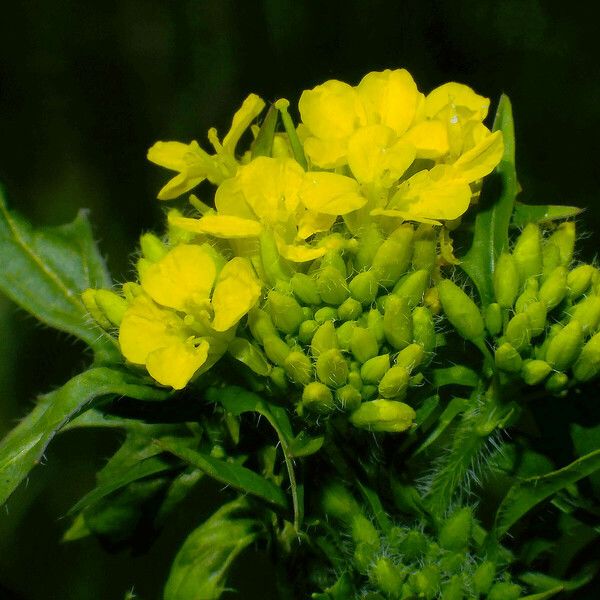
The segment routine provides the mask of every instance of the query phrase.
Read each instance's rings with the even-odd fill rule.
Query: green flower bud
[[[125,282],[122,286],[122,292],[127,302],[131,302],[135,298],[140,295],[143,291],[141,285],[135,282]]]
[[[496,299],[501,308],[512,308],[518,294],[520,287],[520,278],[515,259],[508,253],[502,253],[499,257],[496,263],[493,276],[493,282]]]
[[[314,381],[305,386],[302,395],[302,407],[313,413],[326,414],[335,411],[335,404],[331,390],[325,385],[323,383]]]
[[[362,313],[362,306],[360,302],[352,298],[347,298],[339,307],[337,312],[340,319],[344,321],[354,320],[360,317]]]
[[[419,531],[410,530],[404,538],[399,541],[397,549],[398,553],[405,557],[407,561],[413,561],[421,559],[430,545],[430,543],[426,535]]]
[[[402,398],[406,395],[409,379],[409,372],[407,367],[395,365],[386,372],[379,383],[378,389],[381,396],[385,398]]]
[[[388,342],[394,349],[399,350],[405,347],[413,341],[413,331],[411,310],[407,299],[392,295],[388,299],[383,319],[383,323],[384,335]]]
[[[311,353],[315,358],[319,356],[321,352],[331,349],[339,348],[339,343],[337,337],[335,328],[332,321],[325,321],[315,332],[311,341]]]
[[[81,299],[87,311],[93,318],[103,329],[108,330],[112,328],[113,324],[107,317],[98,305],[97,302],[97,294],[98,290],[92,289],[86,289],[81,295]]]
[[[412,226],[408,225],[402,225],[393,232],[390,237],[383,242],[379,247],[374,257],[372,265],[372,271],[376,279],[381,286],[388,289],[392,287],[409,266],[413,251],[413,244],[414,230]]]
[[[412,260],[412,265],[415,270],[425,269],[429,272],[432,272],[437,262],[437,239],[436,230],[430,225],[422,224],[417,227],[414,237],[414,248]]]
[[[568,266],[572,259],[575,245],[575,222],[563,222],[547,240],[547,244],[553,244],[558,247],[560,255],[561,265]]]
[[[351,532],[353,540],[356,544],[362,543],[367,544],[375,548],[378,548],[380,543],[379,533],[371,521],[367,517],[360,513],[355,515],[352,517]]]
[[[370,567],[376,555],[377,548],[365,543],[360,543],[355,546],[353,556],[354,564],[359,572],[366,573]]]
[[[367,329],[360,327],[355,327],[352,333],[352,336],[350,344],[350,350],[359,363],[363,363],[372,358],[378,355],[379,349],[379,345],[374,333]]]
[[[376,308],[380,313],[384,313],[386,308],[387,302],[391,296],[391,294],[386,294],[379,296],[376,300]]]
[[[120,326],[122,320],[125,312],[128,306],[128,302],[123,298],[110,290],[98,289],[95,294],[95,300],[98,307],[110,322],[115,326]]]
[[[366,361],[360,368],[360,374],[362,381],[368,384],[373,384],[377,385],[385,374],[390,368],[389,354],[383,354],[385,355],[376,356]]]
[[[277,335],[267,335],[263,340],[263,344],[265,353],[271,362],[279,366],[284,366],[286,358],[287,358],[291,351],[290,347]]]
[[[425,357],[425,353],[423,347],[417,343],[412,343],[398,353],[396,360],[396,366],[405,367],[409,373],[409,374],[420,365]]]
[[[301,323],[298,334],[298,338],[301,343],[306,344],[310,344],[314,334],[320,325],[314,320],[308,320]]]
[[[278,366],[272,368],[269,374],[271,380],[275,385],[277,387],[282,390],[286,390],[288,386],[288,381],[284,369]]]
[[[366,227],[360,236],[358,248],[354,261],[355,268],[360,271],[366,270],[371,267],[374,258],[377,252],[384,240],[379,228],[373,224]]]
[[[524,284],[527,279],[531,277],[536,277],[542,273],[542,260],[541,237],[539,227],[535,224],[529,223],[523,230],[518,239],[513,250],[513,256],[521,284]]]
[[[406,571],[399,565],[392,563],[390,559],[382,556],[377,559],[375,563],[371,568],[369,572],[369,577],[374,586],[386,595],[393,597],[398,597],[398,593],[406,577]]]
[[[267,304],[269,313],[273,323],[278,330],[284,333],[291,334],[295,333],[304,319],[304,315],[301,307],[295,299],[290,295],[285,294],[276,290],[271,290],[268,295]]]
[[[260,255],[260,259],[265,280],[274,287],[280,281],[289,281],[292,274],[290,268],[281,258],[273,233],[269,230],[264,230],[260,236],[259,241]]]
[[[552,271],[542,285],[538,293],[539,300],[545,303],[549,311],[560,304],[567,294],[568,289],[567,284],[567,268],[563,266],[559,266]]]
[[[350,296],[365,306],[369,305],[376,300],[378,288],[377,280],[371,271],[364,271],[357,274],[349,283]]]
[[[448,279],[443,279],[436,284],[443,309],[448,319],[460,335],[467,340],[474,341],[481,339],[484,333],[484,326],[483,319],[478,308],[472,299],[458,286]]]
[[[552,393],[557,394],[562,391],[566,388],[569,382],[569,378],[565,373],[559,372],[554,372],[548,379],[545,384],[545,388]]]
[[[578,381],[585,382],[590,380],[597,376],[600,372],[600,333],[596,333],[583,347],[579,356],[573,368],[573,374]]]
[[[361,392],[361,396],[363,400],[370,400],[377,396],[378,389],[376,385],[367,384],[363,384],[363,385],[360,391]]]
[[[348,378],[348,384],[350,385],[359,391],[361,391],[363,384],[362,378],[359,372],[350,371]]]
[[[415,411],[408,405],[404,403],[391,400],[380,399],[362,403],[360,407],[351,414],[349,420],[355,427],[372,431],[381,432],[403,432],[410,428],[416,416]]]
[[[546,243],[543,245],[542,256],[543,267],[542,276],[542,280],[544,281],[556,267],[561,266],[560,250],[554,243]]]
[[[336,397],[338,405],[344,410],[352,412],[360,406],[362,399],[360,391],[353,386],[349,384],[342,387],[336,391]]]
[[[517,600],[522,597],[521,592],[521,588],[516,584],[505,582],[501,582],[494,584],[487,596],[487,600]]]
[[[342,275],[344,279],[347,277],[347,272],[346,265],[343,258],[337,250],[329,250],[321,259],[319,265],[319,269],[321,270],[328,267],[332,267],[338,271]]]
[[[166,256],[168,250],[164,243],[153,233],[145,233],[140,238],[140,243],[142,254],[145,258],[153,262],[157,262]]]
[[[581,351],[583,344],[583,333],[581,325],[578,321],[574,319],[569,322],[561,331],[556,334],[550,342],[547,348],[545,358],[550,366],[559,371],[565,371],[576,361]]]
[[[430,310],[425,307],[416,307],[413,311],[412,315],[413,331],[413,338],[414,342],[420,344],[426,354],[430,354],[434,351],[436,344],[436,337],[433,316]]]
[[[575,300],[585,293],[592,283],[592,277],[596,269],[591,265],[587,264],[583,264],[570,271],[567,277],[568,295],[570,300]]]
[[[525,288],[522,294],[520,294],[515,303],[515,312],[518,313],[524,312],[531,303],[538,301],[539,284],[536,278],[529,278],[525,284]]]
[[[338,483],[327,485],[323,494],[322,503],[323,509],[326,515],[333,517],[345,522],[350,522],[355,515],[360,514],[360,508],[353,495],[344,487]]]
[[[440,575],[439,571],[435,565],[428,565],[410,575],[409,582],[418,597],[430,600],[437,597],[440,585]]]
[[[290,280],[292,291],[301,302],[306,305],[313,305],[317,306],[321,304],[321,298],[318,292],[316,283],[312,277],[303,273],[295,273]]]
[[[339,347],[344,350],[350,350],[352,337],[354,331],[357,326],[356,321],[346,321],[339,326],[336,330],[337,337],[339,342]]]
[[[429,285],[430,275],[428,270],[419,270],[408,274],[401,278],[399,282],[394,286],[393,293],[398,296],[404,297],[408,300],[409,306],[414,307],[421,303],[425,292]]]
[[[442,588],[441,597],[440,595],[441,600],[461,600],[465,597],[464,594],[462,579],[459,575],[453,575],[450,580],[445,583]]]
[[[524,361],[521,372],[521,376],[525,383],[529,385],[537,385],[543,381],[548,376],[552,370],[552,368],[546,361],[538,359],[531,360]]]
[[[302,306],[302,309],[304,321],[311,320],[312,320],[314,316],[314,312],[311,308],[306,306]]]
[[[320,353],[316,362],[316,370],[317,376],[322,382],[331,387],[341,387],[346,383],[349,371],[347,363],[339,349],[331,349]]]
[[[471,509],[466,506],[454,512],[444,523],[439,534],[439,542],[441,546],[447,550],[454,551],[464,551],[468,546],[471,535],[473,521]]]
[[[349,291],[346,285],[345,277],[335,268],[331,266],[327,266],[319,271],[317,278],[317,289],[323,301],[328,304],[339,306],[349,295]]]
[[[318,324],[322,324],[327,321],[334,321],[338,319],[338,310],[335,308],[330,306],[326,306],[317,310],[314,314],[314,319]]]
[[[311,361],[301,350],[292,350],[284,360],[283,367],[291,381],[297,384],[304,385],[308,384],[313,379],[313,370]]]
[[[383,343],[385,339],[384,324],[383,316],[377,309],[372,308],[367,315],[366,325],[369,330],[373,332],[379,344]]]
[[[506,339],[518,352],[522,352],[529,346],[531,338],[531,324],[528,315],[525,313],[518,313],[508,323],[505,330],[505,335]]]
[[[546,305],[541,301],[539,302],[533,302],[528,305],[524,312],[528,316],[530,324],[530,334],[532,338],[536,337],[544,331],[546,325],[547,311]]]
[[[491,303],[485,308],[484,317],[485,325],[488,331],[491,335],[496,336],[502,331],[503,321],[502,309],[498,303]]]
[[[474,590],[477,595],[480,596],[486,595],[489,591],[493,583],[496,576],[496,567],[494,563],[490,561],[485,561],[479,565],[472,575],[472,581]]]
[[[495,350],[495,363],[498,369],[511,373],[518,373],[521,369],[523,360],[520,355],[510,343],[505,342]]]
[[[253,308],[248,315],[248,324],[253,337],[261,344],[264,344],[264,338],[273,335],[278,335],[270,316],[266,311],[258,308]]]
[[[600,323],[600,296],[588,296],[573,306],[571,310],[569,311],[572,318],[579,322],[585,335],[593,334],[597,330]]]

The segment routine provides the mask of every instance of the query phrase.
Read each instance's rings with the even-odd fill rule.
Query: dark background
[[[518,170],[525,201],[579,205],[588,209],[583,226],[587,233],[597,230],[600,218],[598,152],[600,133],[600,99],[598,15],[591,2],[449,0],[445,2],[364,0],[291,2],[282,0],[245,1],[51,0],[4,4],[0,13],[0,176],[11,204],[36,224],[58,224],[72,219],[80,206],[90,208],[95,232],[116,280],[124,280],[130,273],[129,256],[141,231],[161,228],[162,207],[154,196],[169,174],[145,161],[146,149],[156,140],[204,141],[210,125],[225,133],[234,111],[251,90],[271,101],[284,96],[295,102],[302,90],[334,77],[355,85],[367,71],[406,66],[424,93],[449,79],[466,83],[495,101],[502,91],[511,96],[516,120]],[[46,465],[36,471],[0,519],[0,598],[81,600],[122,598],[133,587],[144,600],[157,599],[177,544],[196,522],[203,495],[192,499],[145,558],[105,554],[93,540],[66,545],[58,542],[66,525],[65,512],[93,483],[93,474],[119,442],[116,434],[71,432],[58,439],[49,450]],[[0,436],[28,410],[35,395],[59,385],[87,364],[81,346],[65,336],[43,328],[0,297]],[[269,598],[265,557],[253,558],[256,597]],[[589,237],[583,243],[587,259],[595,255],[597,243]]]

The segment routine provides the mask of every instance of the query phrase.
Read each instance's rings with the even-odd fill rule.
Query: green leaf
[[[495,527],[496,535],[500,538],[522,517],[537,505],[565,487],[578,481],[583,478],[588,476],[600,469],[600,448],[582,457],[563,468],[545,475],[526,479],[513,485],[503,500],[498,510]]]
[[[139,378],[125,372],[104,367],[98,367],[79,374],[57,390],[41,397],[35,409],[18,424],[0,443],[0,505],[4,503],[20,483],[40,460],[48,444],[57,432],[86,408],[93,400],[110,395],[120,395],[140,399],[160,399],[168,397],[168,392],[145,385]]]
[[[169,440],[163,439],[156,442],[161,448],[173,454],[189,464],[201,470],[209,476],[240,491],[251,494],[279,507],[287,508],[287,501],[285,495],[279,487],[246,467],[221,460],[188,448],[181,440],[175,439]]]
[[[448,405],[443,411],[439,417],[436,426],[413,454],[416,455],[422,452],[435,442],[453,421],[456,416],[467,410],[469,403],[468,399],[458,398],[453,398]]]
[[[504,154],[500,163],[485,182],[475,221],[474,235],[470,249],[461,260],[460,265],[477,287],[483,306],[494,301],[492,276],[496,259],[504,249],[508,249],[508,233],[511,216],[518,191],[518,185],[515,166],[515,150],[514,127],[511,104],[507,95],[501,95],[493,126],[493,131],[502,130],[504,142]]]
[[[217,600],[225,589],[225,579],[228,571],[236,557],[247,547],[254,542],[258,535],[258,523],[254,520],[240,517],[236,514],[246,507],[242,499],[223,506],[188,536],[174,560],[164,592],[164,600],[190,600],[194,599]]]
[[[296,437],[291,440],[289,447],[290,455],[295,458],[309,456],[319,451],[323,445],[324,441],[324,436],[320,436],[312,438],[308,436],[305,432],[300,432]]]
[[[76,336],[93,348],[103,358],[119,357],[115,342],[92,321],[80,298],[81,292],[90,287],[111,287],[112,283],[93,238],[93,234],[85,212],[81,211],[72,223],[60,226],[35,229],[19,215],[8,210],[0,188],[0,252],[3,262],[0,272],[0,290],[18,305],[49,326]]]
[[[234,338],[230,343],[228,347],[228,352],[237,360],[243,363],[254,372],[261,376],[265,376],[269,375],[271,368],[265,357],[259,349],[245,338]]]
[[[433,380],[434,386],[438,388],[443,386],[452,385],[461,385],[469,387],[477,387],[480,381],[478,373],[470,368],[460,365],[456,365],[451,367],[434,369],[433,372]]]
[[[559,588],[565,591],[573,591],[585,585],[591,581],[598,566],[598,563],[593,563],[584,567],[579,574],[567,580],[564,580],[541,573],[531,572],[527,572],[519,576],[521,580],[536,591],[545,592]]]
[[[578,457],[583,456],[600,448],[600,424],[592,427],[583,427],[577,424],[571,424],[571,436],[576,453]],[[597,498],[600,498],[600,472],[590,475],[590,482]]]
[[[572,218],[582,213],[584,209],[572,206],[554,205],[528,205],[516,201],[512,219],[512,224],[514,227],[523,228],[529,223],[535,223],[542,224],[557,220]]]
[[[359,482],[358,483],[359,488],[366,502],[369,506],[382,532],[386,534],[389,533],[392,527],[392,523],[376,492]]]

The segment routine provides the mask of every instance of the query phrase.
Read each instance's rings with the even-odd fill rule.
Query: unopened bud
[[[376,339],[379,344],[383,343],[385,339],[384,324],[383,316],[376,308],[372,308],[369,312],[367,316],[367,328],[374,334]]]
[[[370,400],[376,397],[378,392],[377,386],[373,384],[363,384],[363,385],[360,391],[361,392],[361,396],[363,400]]]
[[[271,290],[268,295],[268,301],[267,305],[273,323],[278,330],[284,333],[291,334],[295,333],[304,319],[302,308],[295,299],[290,295],[285,294],[276,290]]]
[[[315,382],[310,383],[304,387],[302,398],[302,407],[306,409],[310,412],[322,414],[330,413],[335,410],[335,405],[332,392],[327,386],[320,382]]]
[[[567,282],[567,268],[563,266],[558,266],[548,276],[540,288],[538,296],[540,301],[544,302],[549,310],[551,310],[560,304],[565,297],[568,291]]]
[[[317,306],[321,304],[321,298],[318,292],[316,283],[312,277],[303,273],[295,273],[290,280],[292,291],[301,302],[306,305],[312,305]]]
[[[600,296],[593,295],[583,299],[573,306],[570,312],[571,317],[579,322],[584,333],[584,334],[589,335],[597,331],[600,324]]]
[[[511,373],[516,373],[520,371],[522,366],[522,358],[515,348],[510,343],[505,342],[496,349],[495,354],[495,361],[496,365],[500,370]]]
[[[444,523],[439,534],[439,543],[445,549],[451,551],[463,551],[468,547],[471,535],[473,521],[471,509],[466,507],[454,512]]]
[[[386,304],[385,311],[383,318],[383,326],[385,338],[394,349],[399,350],[407,346],[413,339],[413,331],[411,310],[407,299],[399,297],[394,295],[390,295]]]
[[[364,363],[368,360],[378,355],[379,349],[379,345],[374,333],[367,329],[360,327],[355,327],[352,333],[350,348],[354,356],[359,363]]]
[[[486,308],[484,313],[485,327],[492,336],[497,336],[502,331],[503,321],[502,309],[498,303],[491,303]]]
[[[343,259],[338,250],[328,250],[324,256],[320,259],[319,269],[323,269],[327,267],[332,267],[338,271],[343,277],[345,279],[347,275],[346,265]]]
[[[337,312],[340,319],[344,321],[348,321],[357,319],[361,316],[362,312],[362,307],[361,303],[353,298],[347,298],[339,307]]]
[[[371,271],[364,271],[359,273],[350,281],[349,286],[351,297],[358,301],[363,305],[367,306],[374,302],[376,298],[378,289],[378,283],[375,277]]]
[[[561,392],[567,387],[569,380],[568,376],[564,373],[560,372],[555,372],[548,378],[545,384],[545,389],[554,394],[557,394]]]
[[[573,374],[578,381],[584,382],[588,381],[597,376],[600,372],[600,333],[596,333],[583,347],[579,356],[573,367]]]
[[[348,364],[339,349],[330,349],[321,353],[317,359],[316,364],[316,372],[320,381],[331,387],[341,387],[346,383],[348,375]]]
[[[547,315],[547,309],[545,303],[541,302],[533,302],[529,304],[524,312],[529,318],[530,326],[530,334],[531,338],[539,336],[545,330]]]
[[[408,405],[402,402],[380,399],[362,403],[360,407],[350,415],[349,420],[355,427],[380,432],[402,432],[410,428],[416,416],[415,411]]]
[[[448,279],[442,279],[437,285],[441,303],[445,314],[450,322],[461,336],[466,339],[472,341],[478,340],[482,338],[484,333],[484,326],[483,319],[476,304],[461,288]]]
[[[338,319],[338,310],[335,308],[330,306],[326,306],[317,310],[314,314],[314,319],[318,324],[322,324],[327,321],[334,321]]]
[[[413,333],[414,342],[420,344],[426,354],[430,354],[434,351],[436,343],[436,337],[433,317],[429,309],[425,307],[416,307],[412,313]]]
[[[577,320],[573,319],[559,332],[553,338],[550,342],[546,351],[545,359],[551,367],[559,371],[565,371],[576,361],[581,351],[583,344],[583,333],[581,325]]]
[[[259,343],[264,344],[264,338],[271,335],[277,335],[277,332],[269,315],[266,311],[256,308],[250,311],[248,315],[248,325],[253,336]]]
[[[480,564],[474,572],[472,578],[473,587],[475,592],[478,596],[485,596],[489,591],[496,577],[496,565],[490,561],[485,561]]]
[[[358,249],[354,259],[355,268],[360,271],[370,268],[377,252],[384,240],[379,228],[374,224],[369,224],[360,234]]]
[[[379,247],[373,259],[372,267],[372,271],[379,284],[383,287],[389,289],[396,283],[399,278],[407,269],[410,263],[413,251],[413,244],[414,230],[412,226],[408,225],[402,225],[393,232]]]
[[[419,270],[424,269],[430,272],[434,269],[437,261],[437,236],[436,231],[431,225],[421,224],[416,230],[414,238],[414,248],[412,260],[412,265],[415,270]]]
[[[313,335],[311,342],[311,353],[316,359],[320,354],[320,353],[330,349],[339,348],[339,344],[334,326],[331,321],[327,321],[320,326]]]
[[[571,300],[575,300],[585,293],[592,283],[592,277],[596,269],[591,265],[587,264],[583,264],[570,271],[567,277],[568,295]]]
[[[287,357],[291,351],[290,347],[277,335],[267,335],[263,340],[263,344],[265,353],[271,362],[279,366],[283,366]]]
[[[543,260],[543,265],[542,280],[545,281],[550,274],[556,267],[561,266],[561,262],[560,251],[556,245],[552,243],[545,243],[542,250]]]
[[[407,368],[403,366],[399,366],[395,365],[386,372],[379,383],[378,390],[380,394],[383,398],[404,398],[405,396],[409,381],[409,372]]]
[[[112,328],[113,324],[107,317],[97,304],[97,290],[93,289],[86,289],[81,295],[81,299],[87,311],[93,318],[103,329],[107,330]]]
[[[415,592],[416,597],[425,599],[426,600],[432,600],[437,597],[439,592],[440,580],[440,574],[438,568],[434,565],[427,565],[420,570],[411,574],[409,578],[410,585]]]
[[[269,377],[275,386],[281,390],[286,390],[288,387],[288,380],[285,371],[282,367],[277,366],[272,368],[269,374]]]
[[[304,344],[310,344],[311,340],[319,325],[315,320],[307,320],[302,322],[299,328],[298,337],[299,341]]]
[[[355,321],[346,321],[336,328],[336,332],[340,348],[344,350],[350,350],[352,337],[354,330],[357,325]]]
[[[400,565],[394,564],[388,557],[380,556],[371,567],[369,573],[369,577],[375,587],[386,595],[386,597],[399,597],[398,594],[406,577],[406,570]]]
[[[519,585],[508,582],[500,582],[493,585],[487,596],[487,600],[517,600],[522,597],[521,588]]]
[[[538,385],[549,375],[552,370],[552,368],[546,361],[538,359],[524,361],[521,373],[521,375],[525,383],[529,385]]]
[[[502,308],[512,308],[518,294],[520,287],[520,278],[515,259],[508,253],[502,253],[499,257],[494,269],[493,280],[494,290],[497,302]]]
[[[360,508],[353,495],[344,487],[341,484],[335,483],[326,486],[322,500],[323,511],[327,515],[345,522],[350,522],[355,515],[360,513]]]
[[[435,316],[441,313],[442,308],[437,287],[430,287],[425,293],[423,299],[423,303]]]
[[[320,270],[317,276],[317,289],[323,301],[334,306],[339,306],[349,295],[349,291],[346,285],[345,277],[335,267],[327,266]]]
[[[521,352],[529,346],[531,338],[531,324],[528,315],[525,313],[518,313],[508,323],[505,330],[505,339],[519,352]]]
[[[575,222],[563,222],[547,240],[547,244],[553,244],[558,247],[560,255],[561,264],[565,266],[569,265],[572,259],[575,245]]]
[[[380,543],[379,533],[371,521],[365,516],[359,513],[352,517],[351,530],[352,537],[355,544],[368,544],[374,548],[378,548]]]
[[[284,360],[283,367],[291,381],[300,385],[307,385],[312,379],[313,373],[312,362],[301,350],[292,350]]]
[[[127,282],[122,285],[122,292],[127,302],[131,302],[135,298],[140,295],[143,291],[141,285],[135,282]]]
[[[527,279],[531,277],[536,277],[542,273],[542,260],[541,237],[539,227],[533,223],[528,223],[518,238],[513,251],[513,256],[521,284],[524,284]]]
[[[396,366],[405,367],[408,371],[410,373],[422,363],[425,357],[425,352],[423,346],[417,343],[412,343],[398,353],[396,360]]]
[[[377,385],[385,374],[390,368],[389,354],[383,354],[385,355],[376,356],[366,361],[360,368],[360,374],[362,381],[368,384],[373,384]]]
[[[363,384],[362,378],[359,372],[353,371],[351,370],[348,376],[348,384],[350,385],[359,391],[363,388]]]
[[[453,575],[442,587],[440,598],[440,600],[463,600],[465,597],[464,586],[461,577],[458,575]],[[456,569],[458,571],[458,564]]]
[[[153,233],[145,233],[140,238],[140,244],[142,253],[145,258],[153,262],[157,262],[166,256],[168,250],[164,243]]]
[[[524,291],[520,294],[515,303],[515,312],[518,313],[524,312],[531,303],[538,301],[539,284],[536,277],[531,277],[526,282]]]
[[[404,297],[408,300],[409,306],[414,307],[422,302],[424,293],[428,289],[430,278],[430,273],[426,270],[419,270],[408,274],[401,278],[394,288],[393,293],[398,296]]]
[[[336,396],[337,402],[341,409],[347,411],[351,412],[355,410],[360,406],[362,399],[360,391],[351,385],[349,384],[342,387],[336,391]]]

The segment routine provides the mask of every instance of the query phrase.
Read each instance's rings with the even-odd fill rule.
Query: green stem
[[[280,99],[275,102],[274,106],[279,110],[283,124],[289,140],[295,160],[302,166],[304,170],[309,169],[302,145],[299,139],[292,120],[287,110],[289,106],[289,101],[285,99]]]

